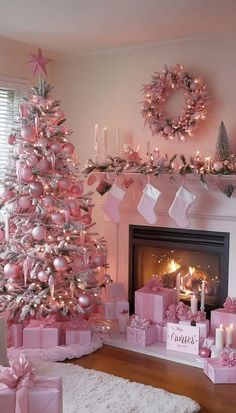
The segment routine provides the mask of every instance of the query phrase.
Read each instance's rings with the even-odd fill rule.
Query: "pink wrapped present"
[[[113,302],[104,302],[100,305],[98,310],[100,314],[102,314],[105,319],[111,319],[111,320],[116,318],[116,305],[115,301],[111,301]]]
[[[124,284],[119,282],[112,282],[114,283],[110,283],[106,284],[105,292],[106,296],[106,300],[109,301],[120,299],[124,298],[125,294],[124,289]]]
[[[209,333],[209,321],[208,319],[204,319],[206,320],[196,322],[196,326],[199,327],[199,342],[200,346],[202,346],[204,341],[208,335]],[[183,325],[191,325],[191,321],[189,320],[182,320],[178,322],[180,323],[178,324]]]
[[[91,330],[87,328],[81,329],[75,329],[67,328],[66,331],[66,342],[65,340],[66,345],[67,347],[67,345],[79,343],[80,344],[89,344],[91,341]]]
[[[236,312],[230,312],[226,310],[228,309],[222,308],[218,308],[220,309],[213,310],[211,313],[211,334],[215,336],[215,329],[221,325],[219,324],[223,324],[224,327],[229,327],[232,323],[234,327],[233,330],[233,338],[232,347],[236,349]]]
[[[0,374],[0,407],[1,412],[14,413],[62,413],[62,380],[58,377],[54,377],[48,378],[35,376],[32,369],[32,365],[26,355],[21,354],[19,360],[11,361],[10,363],[10,367],[3,370]]]
[[[128,310],[124,310],[119,314],[118,318],[119,330],[121,333],[125,333],[128,325],[130,324],[130,319]]]
[[[120,299],[122,300],[118,300],[116,301],[115,314],[115,318],[118,318],[122,312],[123,313],[124,311],[128,311],[129,313],[129,302],[127,300],[123,299],[124,300]]]
[[[166,342],[167,328],[166,324],[164,323],[166,322],[161,322],[163,323],[158,323],[156,324],[157,334],[157,341],[164,342]]]
[[[156,322],[161,322],[165,319],[166,311],[170,305],[176,303],[176,290],[166,288],[162,288],[158,291],[149,290],[145,287],[135,291],[135,313],[146,319],[149,319]]]
[[[151,322],[147,320],[143,320],[137,315],[135,315],[131,320],[130,326],[127,327],[127,340],[128,342],[136,345],[147,346],[157,341],[157,332],[156,325]]]
[[[61,339],[61,332],[62,324],[59,322],[55,322],[55,317],[50,315],[46,317],[41,319],[31,319],[29,325],[23,329],[23,348],[48,348],[57,346],[61,344],[60,337]]]
[[[21,323],[17,323],[19,324],[12,324],[9,326],[8,333],[8,338],[7,343],[8,341],[8,347],[21,347],[23,344],[23,327]]]
[[[231,383],[236,383],[236,353],[225,353],[225,355],[222,355],[218,358],[212,358],[204,360],[204,372],[210,379],[213,383],[218,384],[228,383],[233,384]]]

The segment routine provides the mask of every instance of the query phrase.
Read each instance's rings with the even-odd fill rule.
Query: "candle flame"
[[[230,329],[233,329],[233,324],[231,324],[230,327]]]
[[[220,324],[220,329],[223,329],[223,324]]]

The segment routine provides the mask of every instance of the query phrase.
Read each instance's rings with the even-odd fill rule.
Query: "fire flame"
[[[168,264],[168,271],[169,273],[174,272],[181,267],[180,266],[174,259],[173,260],[172,258]]]

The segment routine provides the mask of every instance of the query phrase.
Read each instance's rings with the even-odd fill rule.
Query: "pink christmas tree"
[[[0,225],[0,237],[1,243],[0,260],[0,312],[9,310],[10,316],[23,320],[26,316],[39,317],[52,313],[71,314],[85,314],[92,311],[95,304],[100,301],[101,286],[111,278],[105,273],[106,266],[106,242],[92,230],[93,223],[91,217],[92,206],[91,192],[85,193],[83,181],[74,154],[74,147],[69,139],[71,132],[65,125],[66,118],[60,107],[60,102],[51,96],[52,88],[43,77],[39,77],[38,85],[29,90],[19,106],[19,115],[16,125],[8,139],[10,151],[9,163],[1,183],[0,202],[2,221]],[[96,280],[101,266],[104,270],[100,274],[100,281]],[[44,72],[46,62],[43,62],[42,67],[37,67]]]

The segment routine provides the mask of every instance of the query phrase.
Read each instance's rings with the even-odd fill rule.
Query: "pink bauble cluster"
[[[60,190],[66,191],[70,191],[71,185],[71,181],[69,177],[60,177],[62,178],[58,179],[57,185]]]
[[[7,201],[13,197],[13,193],[11,189],[7,187],[0,187],[0,197],[2,200],[6,202]]]
[[[20,168],[20,180],[24,182],[28,183],[32,181],[34,176],[33,173],[32,168],[29,166],[25,166]]]
[[[37,276],[39,281],[43,282],[47,282],[49,277],[48,273],[46,272],[48,271],[43,270],[39,271],[39,272]]]
[[[13,145],[14,144],[16,140],[16,136],[14,134],[10,134],[7,139],[8,144]]]
[[[65,220],[64,214],[59,211],[55,211],[51,213],[51,218],[53,222],[57,225],[63,224]]]

